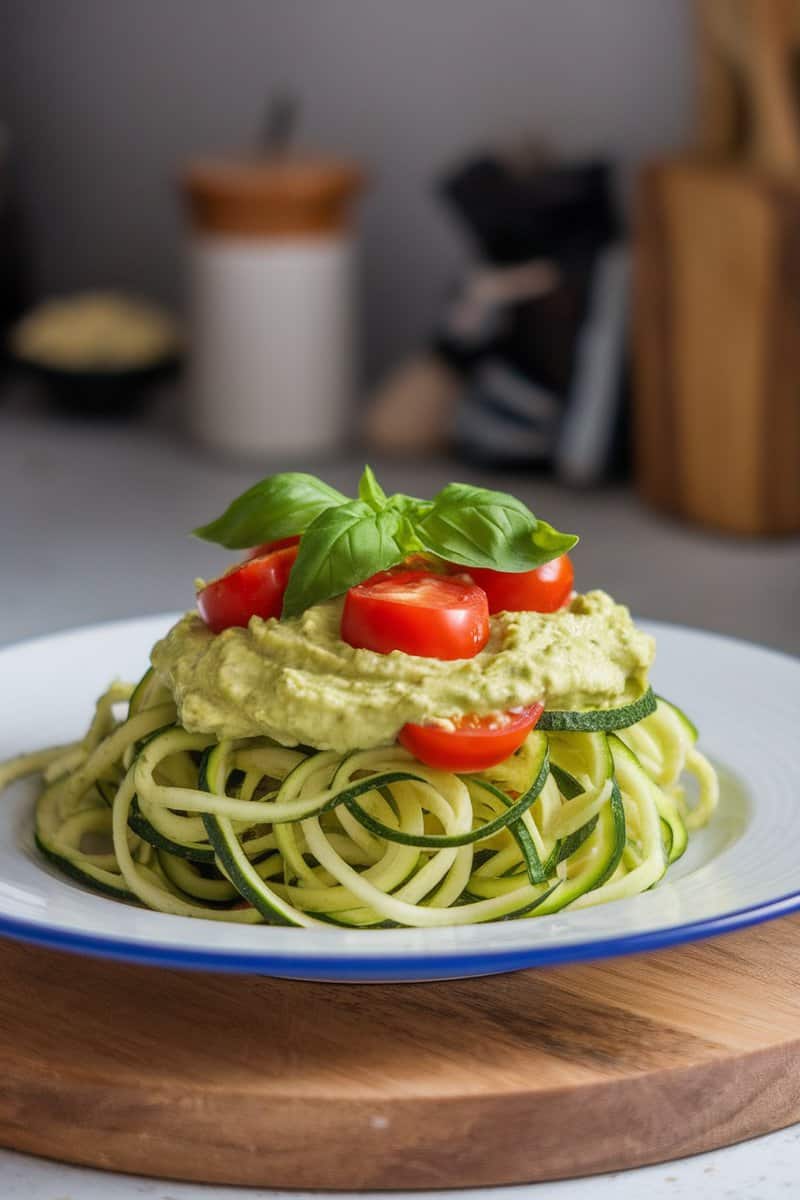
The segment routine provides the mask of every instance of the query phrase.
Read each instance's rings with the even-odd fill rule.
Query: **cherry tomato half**
[[[531,571],[518,573],[501,572],[483,568],[467,568],[468,574],[487,594],[490,613],[494,614],[503,611],[524,611],[553,612],[565,605],[573,592],[574,574],[572,563],[567,555],[563,555]]]
[[[423,763],[433,767],[455,772],[472,772],[484,770],[505,760],[520,746],[538,721],[545,706],[541,702],[515,710],[481,717],[473,715],[462,718],[452,730],[433,725],[405,724],[399,735],[399,742]]]
[[[300,535],[292,536],[268,542],[252,548],[247,555],[248,559],[265,556],[273,551],[292,546],[298,545],[300,541]]]
[[[291,569],[299,551],[295,545],[276,550],[259,558],[251,558],[233,568],[201,590],[197,596],[197,604],[201,617],[215,634],[235,626],[247,626],[251,617],[256,615],[265,619],[279,616]]]
[[[346,596],[341,625],[341,638],[352,646],[384,653],[399,650],[411,655],[449,660],[471,658],[479,652],[487,642],[490,632],[488,607],[485,592],[472,583],[426,572],[400,569],[381,573],[350,589]]]

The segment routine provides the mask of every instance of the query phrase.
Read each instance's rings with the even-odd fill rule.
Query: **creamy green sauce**
[[[643,691],[654,655],[654,640],[635,628],[627,609],[599,590],[575,597],[570,607],[555,613],[502,613],[492,618],[489,644],[471,660],[443,661],[412,656],[398,651],[385,655],[350,647],[338,637],[342,600],[329,601],[287,621],[251,619],[249,626],[213,635],[195,613],[187,614],[153,649],[151,662],[173,692],[184,728],[232,739],[266,735],[285,745],[303,744],[342,752],[392,743],[404,724],[443,721],[471,713],[487,714],[542,700],[549,709],[616,707],[633,699]]]

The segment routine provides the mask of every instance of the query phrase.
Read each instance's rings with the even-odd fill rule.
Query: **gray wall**
[[[95,284],[124,285],[175,303],[180,298],[180,222],[172,187],[177,165],[199,151],[239,147],[253,136],[268,89],[285,83],[300,91],[305,101],[304,141],[360,158],[372,171],[372,189],[362,208],[366,339],[372,371],[415,345],[429,329],[442,294],[468,251],[431,194],[430,183],[442,169],[479,144],[538,131],[567,154],[609,153],[624,166],[678,144],[686,137],[691,102],[690,17],[686,0],[1,0],[0,116],[10,122],[17,144],[21,185],[35,239],[37,284],[48,292]]]

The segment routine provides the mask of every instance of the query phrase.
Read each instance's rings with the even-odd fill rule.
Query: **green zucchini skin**
[[[684,711],[672,702],[659,695],[656,698],[658,703],[665,705],[677,718],[685,730],[689,739],[692,744],[696,743],[699,738],[699,731],[697,727]]]
[[[619,738],[612,734],[608,737],[614,764],[615,776],[623,790],[627,787],[640,789],[651,797],[656,811],[659,830],[659,846],[660,860],[653,879],[648,886],[653,886],[666,872],[669,860],[661,827],[662,815],[658,797],[663,794],[641,765],[635,753]],[[675,854],[674,843],[669,852]]]
[[[130,697],[128,711],[129,718],[149,708],[172,699],[172,695],[168,688],[156,675],[154,670],[151,666],[141,678]]]
[[[251,904],[264,918],[267,923],[276,925],[299,926],[309,923],[291,906],[285,903],[277,896],[249,865],[243,865],[241,861],[241,848],[230,823],[221,820],[216,815],[205,813],[202,819],[219,865],[242,898]],[[205,791],[224,792],[225,784],[222,750],[221,746],[213,746],[203,753],[199,770],[199,787]]]
[[[573,854],[593,831],[599,818],[595,816],[579,829],[565,838],[557,841],[548,859],[544,865],[545,877],[549,878],[555,871],[558,865]],[[583,789],[578,780],[566,769],[551,761],[551,772],[562,796],[569,800],[577,797]]]
[[[118,884],[112,872],[100,869],[89,863],[80,865],[58,849],[57,834],[60,826],[53,787],[44,790],[37,799],[34,822],[34,841],[40,853],[63,873],[81,884],[105,895],[131,903],[138,903],[137,897],[132,893],[120,875]],[[98,790],[102,803],[106,803],[102,793]]]
[[[357,820],[370,832],[389,841],[411,846],[434,849],[459,847],[476,843],[505,828],[512,826],[533,804],[547,780],[549,772],[549,749],[544,738],[535,777],[527,792],[518,800],[507,807],[506,812],[489,822],[467,833],[455,835],[411,835],[388,826],[364,810],[358,803],[354,794],[360,785],[341,794],[337,801],[344,804]],[[486,790],[504,796],[499,790],[481,781]]]
[[[138,898],[129,890],[120,877],[120,886],[116,886],[105,879],[95,875],[89,866],[85,869],[79,867],[69,859],[55,851],[38,832],[34,832],[34,841],[41,854],[64,874],[92,890],[116,899],[135,904],[139,904]]]
[[[544,710],[537,725],[537,729],[547,732],[610,732],[633,725],[655,711],[657,701],[652,689],[648,688],[641,696],[629,704],[616,708],[588,710]]]
[[[507,828],[517,843],[525,865],[525,869],[530,883],[536,885],[545,883],[552,872],[548,873],[541,861],[532,838],[523,821],[518,818],[508,823]],[[498,788],[483,780],[476,780],[472,785],[481,787],[496,798],[509,809],[513,807],[511,799]],[[525,797],[530,796],[531,792],[536,789],[531,804],[536,799],[544,783],[539,781],[538,774]]]
[[[583,895],[601,886],[614,874],[621,860],[625,846],[627,833],[623,801],[616,779],[612,776],[611,796],[595,818],[562,842],[562,860],[584,852],[588,856],[589,864],[584,872],[580,872],[574,877],[563,882],[557,892],[540,908],[540,915],[559,911]],[[559,772],[559,787],[566,782],[567,771],[557,768]],[[575,795],[575,785],[580,791],[580,783],[571,777],[569,790]],[[575,843],[565,846],[571,839],[575,839]]]
[[[139,808],[138,801],[134,797],[128,819],[128,824],[132,831],[157,850],[198,863],[215,864],[216,858],[213,846],[205,847],[197,843],[182,843],[166,837],[157,830],[144,816]]]
[[[222,908],[228,907],[240,897],[236,888],[218,872],[216,878],[208,878],[195,870],[189,860],[160,851],[156,853],[158,862],[167,879],[184,894],[195,900],[202,900],[211,905]]]

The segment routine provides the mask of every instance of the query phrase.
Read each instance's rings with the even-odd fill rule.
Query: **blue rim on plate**
[[[225,973],[260,974],[307,981],[364,983],[369,982],[426,982],[505,973],[524,969],[598,960],[663,949],[734,932],[800,911],[800,889],[769,903],[726,913],[717,918],[640,934],[573,946],[540,947],[521,951],[457,956],[385,958],[378,961],[350,956],[344,964],[340,957],[304,959],[301,954],[285,957],[266,954],[221,957],[218,953],[189,951],[155,945],[139,946],[69,933],[57,934],[0,916],[0,936],[47,948],[140,965]]]

